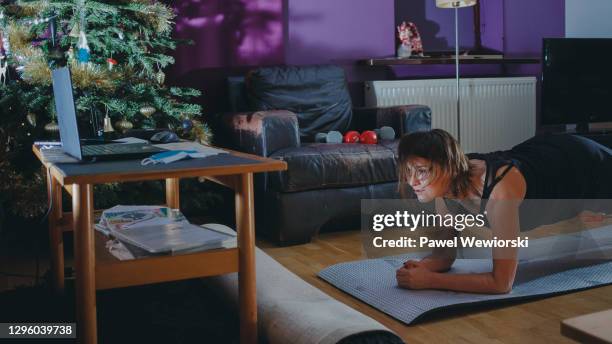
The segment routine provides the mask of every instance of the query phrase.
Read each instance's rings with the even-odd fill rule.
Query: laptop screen
[[[58,123],[60,131],[60,139],[62,143],[63,150],[68,154],[80,160],[82,159],[82,156],[74,101],[71,77],[68,67],[62,67],[52,71],[52,78],[54,97]]]

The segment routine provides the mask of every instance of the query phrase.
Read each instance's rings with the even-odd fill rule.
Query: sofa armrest
[[[370,130],[384,126],[391,126],[400,136],[418,131],[422,131],[431,130],[431,110],[428,106],[420,105],[401,105],[397,106],[372,108],[353,108],[353,114],[354,118],[352,127],[357,130]]]
[[[232,146],[241,151],[266,157],[278,150],[291,147],[299,147],[300,145],[297,116],[292,112],[284,110],[265,111],[236,113],[223,114],[223,122],[229,134]]]

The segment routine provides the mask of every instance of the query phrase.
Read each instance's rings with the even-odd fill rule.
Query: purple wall
[[[504,20],[506,36],[504,50],[509,54],[522,54],[539,56],[542,48],[542,38],[547,37],[564,37],[565,33],[565,0],[513,0],[504,2]]]
[[[358,106],[363,104],[363,80],[387,79],[392,77],[386,69],[356,66],[356,59],[392,55],[395,48],[394,5],[394,0],[287,0],[287,35],[285,51],[285,63],[289,65],[334,64],[343,66],[346,72],[353,103]]]
[[[194,44],[190,46],[183,46],[179,47],[175,56],[177,60],[175,72],[183,74],[194,68],[209,68],[282,63],[284,59],[283,52],[283,5],[281,0],[191,0],[175,2],[176,16],[175,37],[193,40]]]
[[[509,56],[533,56],[540,57],[542,48],[542,39],[550,37],[565,37],[565,0],[540,0],[536,1],[528,0],[513,0],[504,2],[504,30],[505,34],[504,47],[505,54]],[[541,65],[523,65],[521,66],[513,66],[508,70],[512,74],[535,75],[539,76],[541,73]]]
[[[422,36],[433,38],[434,43],[424,42],[425,48],[441,43],[454,47],[454,16],[452,10],[436,9],[434,0],[184,0],[175,2],[177,13],[176,37],[193,39],[195,45],[181,48],[175,53],[176,65],[168,74],[171,83],[202,89],[205,93],[202,103],[209,112],[226,110],[225,78],[229,75],[241,75],[252,66],[282,64],[303,65],[321,63],[341,64],[346,70],[354,103],[361,106],[363,93],[361,83],[365,80],[407,78],[454,77],[454,66],[407,66],[391,68],[356,66],[356,60],[366,57],[392,56],[395,52],[395,20],[414,20],[412,16],[422,12],[424,16],[420,28]],[[481,23],[483,46],[500,49],[508,56],[540,56],[542,37],[564,37],[564,0],[481,0]],[[494,76],[503,73],[502,67],[494,65],[461,66],[462,76]],[[540,65],[509,66],[506,72],[510,75],[540,75]],[[461,47],[473,45],[473,36],[469,26],[461,26]],[[460,9],[462,23],[472,21],[472,8]],[[407,7],[414,9],[406,14]]]
[[[542,39],[550,37],[565,37],[565,0],[540,0],[536,1],[526,0],[505,0],[504,5],[504,30],[505,34],[504,49],[507,56],[541,56],[542,44]],[[540,86],[541,64],[531,65],[511,65],[508,69],[508,75],[534,75],[538,77],[537,96],[537,122],[539,131],[541,101]]]
[[[286,64],[305,64],[328,63],[337,60],[352,60],[374,56],[388,55],[394,48],[394,27],[393,23],[394,9],[394,0],[288,0],[288,37],[286,49]]]
[[[488,0],[480,2],[481,14],[480,18],[481,20],[481,39],[483,47],[498,51],[504,51],[504,24],[505,20],[504,15],[504,0]]]
[[[226,77],[232,75],[241,75],[252,66],[284,64],[284,0],[182,0],[173,2],[177,15],[176,20],[175,37],[179,39],[188,39],[193,41],[194,45],[180,46],[174,54],[177,63],[168,72],[169,83],[201,89],[204,94],[201,100],[205,113],[214,113],[227,110]]]

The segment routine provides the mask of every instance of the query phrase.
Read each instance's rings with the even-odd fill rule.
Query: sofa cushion
[[[246,85],[250,107],[253,111],[272,110],[288,110],[296,114],[298,118],[301,140],[312,142],[316,133],[336,130],[344,132],[348,129],[352,115],[352,105],[345,78],[344,70],[338,66],[291,66],[259,68],[248,73],[246,79]]]
[[[289,192],[336,187],[347,187],[397,181],[396,160],[397,140],[393,140],[374,145],[358,144],[336,144],[316,143],[304,144],[300,147],[283,149],[273,153],[271,157],[285,161],[288,165],[288,170],[269,173],[270,187],[276,191]]]

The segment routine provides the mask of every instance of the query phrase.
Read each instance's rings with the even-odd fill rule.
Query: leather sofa
[[[290,66],[261,68],[250,71],[242,81],[234,79],[230,83],[230,96],[237,112],[221,114],[215,135],[217,144],[245,152],[287,161],[288,171],[255,175],[255,189],[257,234],[265,236],[281,245],[288,245],[306,243],[324,226],[335,223],[353,229],[359,226],[361,199],[384,198],[398,198],[396,153],[399,135],[431,128],[431,110],[426,106],[412,105],[377,108],[353,108],[343,69],[336,66]],[[316,133],[337,130],[343,133],[349,130],[370,130],[390,125],[397,132],[395,140],[382,141],[375,145],[314,143]]]

